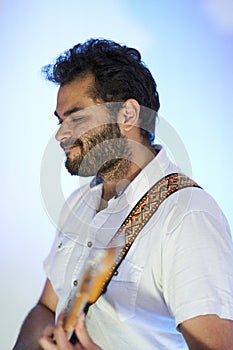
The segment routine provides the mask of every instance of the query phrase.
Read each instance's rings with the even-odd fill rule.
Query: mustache
[[[60,147],[65,151],[66,148],[72,146],[78,146],[82,147],[83,146],[83,142],[79,139],[69,139],[69,140],[62,142],[60,142]]]

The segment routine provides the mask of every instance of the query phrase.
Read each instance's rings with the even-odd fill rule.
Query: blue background
[[[170,130],[180,139],[179,144],[172,141],[173,152],[178,152],[183,147],[190,161],[189,172],[217,201],[233,227],[232,199],[233,101],[233,6],[232,0],[153,0],[107,0],[90,1],[68,0],[64,1],[50,0],[2,0],[0,4],[0,36],[1,48],[0,83],[1,139],[1,252],[0,256],[1,270],[1,347],[5,349],[11,348],[23,319],[28,311],[36,302],[41,292],[45,277],[42,266],[42,262],[48,253],[54,236],[55,227],[48,209],[41,184],[41,170],[46,148],[52,141],[53,135],[57,127],[53,113],[55,106],[57,88],[42,79],[40,68],[44,65],[51,62],[60,52],[91,37],[105,37],[137,48],[154,76],[158,85],[161,103],[160,116],[169,126],[159,139],[167,146],[171,137]],[[49,174],[51,182],[58,181],[61,185],[64,197],[80,184],[77,179],[73,179],[60,168]],[[51,193],[49,198],[54,198],[55,213],[59,212],[60,204],[56,200],[56,193]],[[189,161],[184,159],[184,168]],[[58,144],[57,151],[61,156]]]

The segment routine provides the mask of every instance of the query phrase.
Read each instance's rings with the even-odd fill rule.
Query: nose
[[[60,142],[63,142],[68,139],[72,136],[72,133],[70,128],[69,123],[64,120],[60,126],[60,127],[57,132],[55,136],[55,139]]]

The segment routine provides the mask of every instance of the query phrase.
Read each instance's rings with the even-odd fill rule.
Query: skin
[[[75,331],[80,343],[73,345],[67,341],[66,335],[63,329],[64,318],[65,314],[63,311],[59,316],[57,323],[55,327],[50,325],[45,329],[43,337],[40,338],[39,342],[43,349],[50,350],[79,350],[83,349],[96,350],[102,350],[99,346],[93,342],[88,334],[85,323],[84,314],[79,318],[75,327]],[[55,337],[56,341],[56,345],[54,342],[51,337]]]
[[[81,344],[74,346],[67,342],[62,326],[63,322],[64,314],[59,317],[57,325],[53,325],[55,312],[57,303],[57,297],[48,279],[45,284],[44,290],[37,305],[31,312],[23,324],[22,329],[16,344],[13,350],[38,350],[42,348],[46,350],[75,350],[79,349],[96,350],[100,349],[90,338],[87,332],[84,319],[82,317],[78,322],[75,329]],[[92,76],[88,75],[63,86],[59,88],[55,115],[61,124],[56,136],[57,141],[65,144],[68,140],[77,139],[94,128],[98,128],[110,120],[105,108],[101,104],[102,100],[93,100],[89,92],[94,80]],[[136,100],[130,99],[125,102],[118,116],[117,120],[122,135],[127,138],[131,155],[130,162],[125,173],[120,173],[115,172],[114,176],[110,169],[102,174],[103,182],[103,187],[102,198],[99,211],[107,206],[108,200],[114,196],[125,187],[125,184],[133,180],[141,170],[153,159],[155,155],[151,146],[145,143],[141,136],[139,128],[138,129],[140,107]],[[191,350],[233,350],[233,321],[222,319],[215,315],[204,315],[187,320],[178,326]],[[79,147],[66,150],[67,156],[71,160],[79,156],[81,151]],[[51,335],[54,334],[57,340],[57,345],[52,340]],[[81,116],[77,123],[71,120]],[[84,110],[85,117],[82,116]],[[32,330],[36,328],[36,332]]]
[[[91,87],[94,82],[93,77],[89,75],[82,79],[79,79],[63,86],[59,89],[55,114],[58,118],[58,120],[61,125],[56,135],[56,140],[62,144],[69,142],[67,141],[83,138],[86,133],[90,133],[101,128],[104,124],[109,123],[109,114],[101,100],[93,100],[89,93]],[[137,101],[133,99],[129,99],[125,103],[118,115],[117,120],[122,136],[126,138],[129,142],[130,164],[128,164],[127,171],[122,174],[122,172],[116,173],[111,169],[107,172],[100,174],[104,181],[102,198],[107,201],[123,188],[125,181],[131,181],[155,156],[153,148],[148,144],[143,146],[144,143],[138,127],[140,107]],[[68,149],[67,156],[71,161],[80,155],[80,146],[72,149]],[[95,173],[90,174],[95,176]]]

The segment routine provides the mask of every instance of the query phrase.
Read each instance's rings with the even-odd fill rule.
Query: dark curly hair
[[[109,40],[101,39],[90,39],[82,44],[78,44],[66,51],[56,59],[55,64],[50,64],[42,68],[42,71],[48,80],[60,85],[66,84],[81,76],[84,76],[89,73],[93,74],[95,79],[95,84],[91,93],[92,97],[101,99],[104,102],[123,102],[130,98],[137,100],[141,107],[140,120],[141,133],[144,138],[153,142],[154,136],[155,120],[160,106],[156,83],[149,70],[141,60],[141,56],[138,50],[117,43]]]

